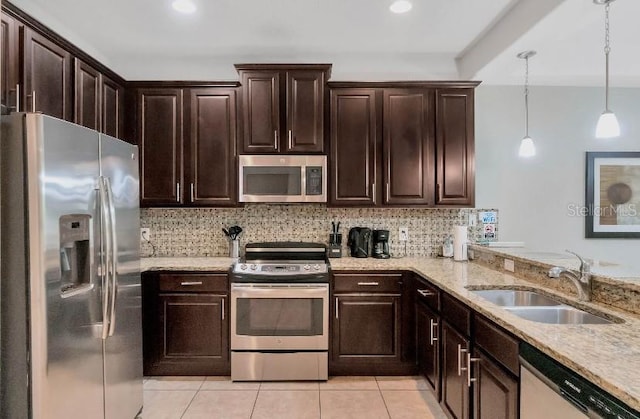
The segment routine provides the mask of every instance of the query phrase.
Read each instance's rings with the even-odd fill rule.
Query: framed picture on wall
[[[586,209],[585,238],[640,238],[640,152],[586,152]]]

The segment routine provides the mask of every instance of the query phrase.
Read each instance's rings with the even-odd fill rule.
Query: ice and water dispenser
[[[61,278],[61,296],[64,298],[86,292],[93,288],[92,267],[93,249],[92,242],[93,238],[91,232],[91,215],[85,214],[70,214],[61,216],[59,220],[60,254]]]

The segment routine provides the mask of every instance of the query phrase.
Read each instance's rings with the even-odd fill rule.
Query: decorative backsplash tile
[[[444,209],[380,208],[328,208],[324,205],[283,205],[249,204],[242,208],[148,209],[141,209],[141,227],[151,228],[151,244],[142,241],[142,256],[229,256],[229,242],[221,229],[235,225],[242,226],[243,232],[240,236],[241,249],[247,242],[266,241],[306,241],[327,243],[332,221],[341,222],[340,231],[343,235],[343,255],[347,252],[346,243],[349,229],[356,226],[390,230],[390,249],[392,254],[405,255],[405,244],[398,241],[398,227],[408,227],[409,239],[406,243],[406,256],[437,256],[446,235],[451,234],[454,226],[468,224],[469,215],[484,211],[498,211],[494,209]],[[474,241],[481,240],[482,224],[478,222],[475,227],[469,227],[469,240]],[[497,228],[494,241],[498,238]]]

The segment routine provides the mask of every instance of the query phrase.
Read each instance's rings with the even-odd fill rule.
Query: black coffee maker
[[[386,259],[390,258],[389,245],[389,230],[373,230],[373,244],[372,257],[382,259]]]

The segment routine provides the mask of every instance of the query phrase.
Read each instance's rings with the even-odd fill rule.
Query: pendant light
[[[598,121],[596,129],[596,138],[604,139],[613,138],[620,136],[620,127],[617,119],[614,113],[609,108],[609,57],[610,49],[609,26],[609,15],[610,5],[614,0],[593,0],[596,5],[605,5],[605,45],[604,49],[605,55],[605,109]]]
[[[519,150],[519,156],[527,158],[535,156],[536,152],[535,146],[533,141],[529,135],[529,109],[528,105],[529,85],[529,58],[533,57],[537,51],[529,50],[517,54],[517,57],[525,60],[525,77],[524,92],[525,114],[525,135],[521,142]]]

